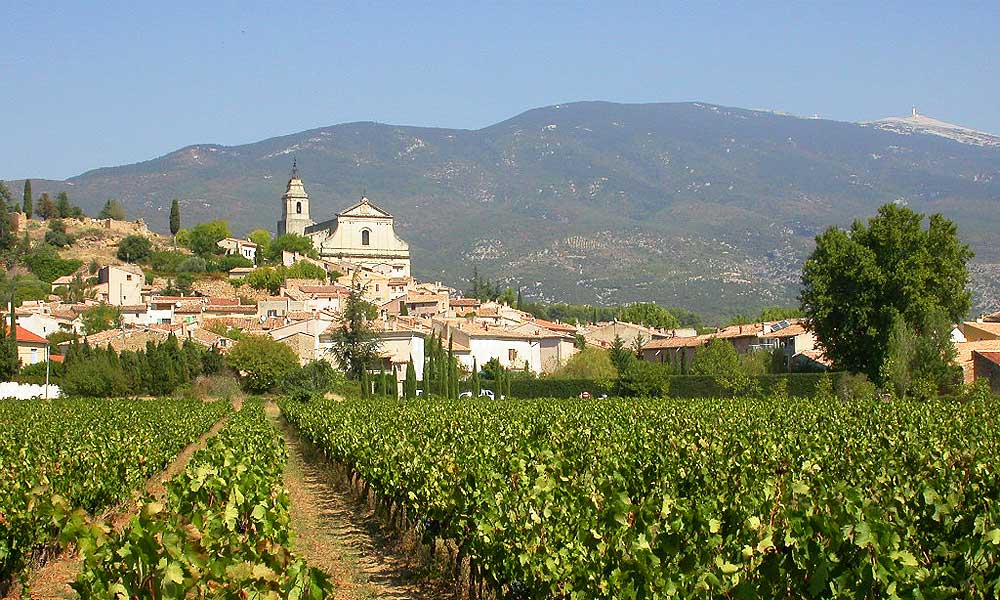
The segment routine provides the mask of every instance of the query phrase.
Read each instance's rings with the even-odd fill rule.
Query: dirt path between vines
[[[311,565],[327,574],[336,587],[335,598],[352,600],[371,599],[416,599],[439,600],[455,598],[448,584],[428,571],[410,549],[394,541],[383,530],[379,519],[366,507],[355,501],[348,490],[338,482],[332,467],[323,455],[305,443],[281,416],[278,407],[272,404],[267,406],[268,414],[284,436],[289,455],[285,473],[285,487],[289,491],[291,503],[291,523],[295,533],[294,551]]]
[[[30,574],[29,582],[30,598],[41,600],[63,600],[78,597],[70,586],[79,573],[82,563],[74,547],[66,550]],[[208,439],[215,436],[228,423],[228,414],[219,420],[205,433],[194,442],[182,449],[175,459],[156,475],[148,479],[141,492],[159,498],[165,493],[164,483],[184,470],[194,453],[206,446]],[[135,495],[123,504],[111,508],[99,517],[111,525],[116,532],[125,528],[141,507]],[[21,598],[21,587],[15,584],[4,600]],[[242,407],[242,401],[233,401],[233,409],[239,411]]]

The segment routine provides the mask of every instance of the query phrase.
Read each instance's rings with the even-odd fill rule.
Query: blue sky
[[[842,120],[865,120],[908,113],[912,104],[929,116],[1000,134],[1000,2],[835,2],[790,4],[625,2],[426,3],[76,2],[4,2],[0,26],[0,132],[0,179],[29,177],[65,178],[93,168],[145,160],[194,143],[238,144],[341,122],[366,120],[415,125],[479,128],[537,106],[592,99],[628,102],[702,101],[747,108],[765,108]]]

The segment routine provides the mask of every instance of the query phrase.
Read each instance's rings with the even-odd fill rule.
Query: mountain
[[[915,107],[910,117],[892,117],[870,122],[863,124],[873,127],[906,135],[913,134],[927,134],[936,135],[964,143],[982,146],[991,146],[1000,147],[1000,136],[994,135],[938,120],[918,113]]]
[[[35,182],[35,192],[68,190],[74,201],[95,212],[109,196],[122,200],[131,216],[144,218],[153,229],[166,230],[171,198],[180,198],[185,226],[210,217],[228,219],[237,233],[261,226],[273,230],[293,156],[297,159],[318,222],[351,204],[363,193],[396,215],[398,232],[411,243],[415,275],[461,287],[475,265],[481,273],[524,288],[526,297],[602,303],[653,300],[715,316],[754,312],[762,306],[795,303],[801,263],[819,232],[829,225],[846,226],[887,202],[903,202],[922,212],[941,212],[958,223],[963,238],[975,247],[976,308],[996,308],[1000,283],[1000,147],[963,142],[913,128],[889,130],[890,125],[846,123],[697,103],[626,104],[582,102],[535,109],[480,130],[426,128],[363,122],[331,126],[238,146],[194,145],[143,163],[93,170],[63,182]]]

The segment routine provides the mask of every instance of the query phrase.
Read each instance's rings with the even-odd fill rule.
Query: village
[[[281,201],[282,218],[277,224],[277,233],[308,237],[316,251],[312,256],[295,251],[281,251],[281,266],[309,265],[318,277],[285,279],[276,289],[260,293],[241,284],[259,268],[258,244],[249,239],[226,237],[217,242],[219,254],[241,258],[255,266],[238,266],[228,270],[228,281],[206,283],[188,294],[164,293],[164,286],[151,283],[138,265],[121,261],[100,265],[76,302],[64,301],[65,291],[82,281],[80,272],[63,276],[52,281],[52,294],[45,299],[25,300],[15,309],[18,353],[22,366],[61,361],[71,345],[82,343],[121,352],[160,343],[171,334],[225,354],[241,335],[264,335],[291,347],[302,365],[315,361],[336,362],[333,351],[335,334],[343,325],[343,310],[353,285],[374,309],[369,322],[377,338],[379,363],[368,367],[394,374],[400,391],[410,363],[418,374],[423,372],[426,342],[432,335],[446,341],[464,374],[493,361],[506,369],[540,377],[554,374],[585,347],[608,350],[617,344],[633,349],[638,359],[670,365],[676,373],[688,373],[698,350],[713,340],[728,340],[740,355],[780,351],[783,371],[814,372],[827,370],[831,365],[803,318],[794,318],[729,325],[707,330],[690,327],[663,329],[618,320],[564,323],[542,319],[503,300],[481,300],[438,282],[419,281],[411,275],[410,246],[396,234],[393,216],[365,197],[327,221],[317,223],[310,218],[309,196],[294,164]],[[985,377],[996,391],[1000,385],[1000,312],[956,324],[951,336],[966,383]],[[101,332],[88,331],[83,315],[103,305],[112,307],[117,321]],[[55,333],[64,334],[57,353],[50,350],[50,338]],[[129,226],[109,219],[96,222],[107,228]]]

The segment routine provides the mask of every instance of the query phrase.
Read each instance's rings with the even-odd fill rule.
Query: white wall
[[[13,382],[2,382],[0,385],[0,398],[13,398],[25,400],[35,398],[46,398],[46,385],[28,384]],[[47,398],[58,398],[61,394],[59,387],[55,385],[49,385]]]

